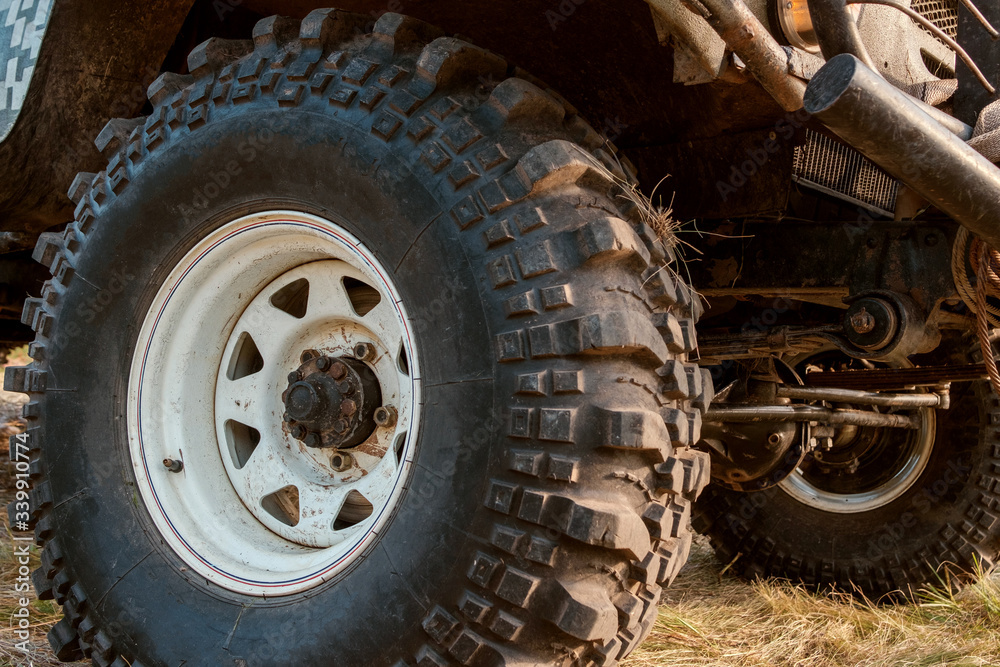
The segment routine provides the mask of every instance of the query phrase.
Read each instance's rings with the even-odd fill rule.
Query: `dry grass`
[[[954,595],[931,588],[917,605],[882,606],[840,595],[818,595],[787,583],[772,581],[747,583],[719,573],[720,568],[706,542],[697,540],[690,562],[666,594],[657,624],[651,636],[626,663],[625,667],[677,666],[748,667],[780,666],[799,667],[928,667],[950,665],[975,666],[1000,665],[1000,578],[982,575],[978,583]]]

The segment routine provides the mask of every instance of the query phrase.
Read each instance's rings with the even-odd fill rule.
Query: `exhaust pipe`
[[[840,54],[829,60],[813,78],[807,87],[804,99],[805,110],[857,150],[995,248],[1000,248],[1000,169],[922,110],[916,103],[850,54]]]

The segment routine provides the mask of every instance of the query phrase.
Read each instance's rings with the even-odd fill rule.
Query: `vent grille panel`
[[[893,213],[899,185],[895,179],[855,150],[819,133],[807,130],[806,143],[795,149],[793,171],[795,179],[802,184],[834,195],[891,217]]]

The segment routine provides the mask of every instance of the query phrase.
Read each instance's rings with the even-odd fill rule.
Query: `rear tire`
[[[818,588],[835,587],[848,592],[859,591],[873,601],[888,597],[911,598],[928,585],[939,587],[960,584],[979,568],[989,571],[1000,553],[1000,520],[996,517],[1000,501],[1000,430],[1000,400],[985,382],[953,384],[950,410],[926,410],[924,423],[934,430],[927,454],[919,456],[920,464],[897,478],[901,483],[884,482],[882,496],[846,493],[833,481],[824,485],[823,479],[798,476],[763,492],[743,494],[711,484],[696,505],[693,523],[697,531],[709,537],[720,561],[744,577],[782,577]],[[814,481],[823,492],[819,498],[807,500]],[[969,363],[960,354],[954,363]],[[865,474],[865,465],[854,476]]]
[[[686,356],[695,346],[692,293],[666,268],[672,254],[619,195],[624,174],[606,144],[571,108],[494,56],[405,17],[387,13],[366,33],[366,16],[321,9],[300,22],[271,17],[256,26],[253,43],[209,40],[189,56],[190,76],[164,75],[149,88],[154,114],[141,121],[112,121],[97,142],[111,160],[105,172],[76,179],[77,218],[64,235],[43,237],[36,254],[54,273],[40,298],[29,301],[24,314],[38,333],[29,367],[7,371],[7,388],[32,395],[26,411],[33,487],[29,506],[10,508],[15,520],[28,519],[42,548],[42,568],[32,577],[40,597],[57,599],[66,613],[48,637],[61,660],[89,657],[98,665],[181,664],[413,665],[616,664],[650,632],[661,590],[687,560],[691,504],[708,479],[707,456],[693,450],[712,384]],[[176,495],[172,507],[157,491],[233,453],[210,427],[194,429],[198,392],[224,382],[226,345],[252,301],[298,266],[339,256],[315,237],[292,247],[282,227],[273,247],[261,236],[253,256],[232,251],[229,281],[202,271],[220,244],[276,220],[273,213],[348,239],[386,275],[370,285],[385,300],[396,290],[412,339],[409,377],[421,399],[418,429],[401,445],[395,495],[378,522],[360,523],[358,548],[341,558],[303,550],[311,537],[286,530],[236,502],[192,510],[183,500],[234,477],[232,471]],[[235,563],[251,545],[211,537],[209,525],[255,532],[292,554],[320,554],[314,580],[290,587],[252,560],[236,574],[194,548],[200,544]],[[277,424],[259,426],[262,444],[269,430],[308,477],[326,469]],[[164,297],[200,275],[201,299],[215,299],[212,309],[171,311]],[[151,385],[136,375],[137,363],[156,345],[179,352]],[[173,473],[136,444],[146,433],[180,452],[185,467]],[[153,423],[139,423],[134,410],[156,388]],[[275,562],[301,580],[288,555]],[[198,326],[204,345],[183,329]],[[326,353],[337,344],[318,335]]]

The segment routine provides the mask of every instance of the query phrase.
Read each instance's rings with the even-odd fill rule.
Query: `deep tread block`
[[[650,259],[649,252],[630,224],[618,218],[604,217],[587,224],[576,233],[582,256],[588,260],[598,260],[628,264],[645,267],[649,264]]]
[[[525,490],[517,516],[525,521],[558,531],[562,534],[584,543],[630,552],[633,558],[638,558],[648,550],[650,537],[640,517],[625,506],[609,501],[575,499],[570,497],[541,491]]]
[[[99,151],[109,160],[125,151],[132,133],[138,128],[143,126],[145,122],[145,117],[130,119],[117,118],[109,120],[95,140],[95,144]],[[75,203],[79,203],[79,199],[74,199],[72,193],[70,197]]]
[[[423,46],[443,36],[443,31],[437,27],[415,18],[395,13],[389,12],[379,17],[375,24],[373,31],[373,36],[376,40],[391,47],[388,55],[397,55],[406,51],[415,46]]]
[[[506,70],[506,63],[495,54],[452,37],[440,37],[424,47],[417,61],[418,76],[411,85],[410,90],[420,97],[426,97],[439,86],[455,85],[467,79],[473,81],[479,78],[502,78]]]
[[[48,640],[57,658],[63,662],[71,662],[81,660],[84,656],[79,644],[79,639],[75,630],[69,623],[67,618],[63,618],[52,627],[48,634]]]
[[[186,87],[194,83],[195,79],[192,75],[183,75],[172,73],[164,73],[152,82],[147,90],[147,95],[150,102],[154,107],[159,107],[167,101],[173,99],[181,94]]]
[[[255,52],[264,57],[270,57],[276,54],[278,50],[291,43],[298,37],[301,24],[301,21],[286,17],[272,16],[261,20],[256,23],[252,34]]]
[[[547,126],[561,124],[566,114],[565,108],[536,85],[519,78],[508,78],[497,85],[490,95],[486,108],[494,115],[493,124],[498,128],[510,123],[529,121],[534,124]]]
[[[554,579],[547,581],[544,593],[544,607],[540,601],[537,605],[538,613],[568,634],[579,639],[588,641],[605,640],[614,637],[618,630],[618,613],[603,587],[586,581],[576,582],[562,582]],[[542,599],[542,593],[537,596]]]
[[[598,428],[605,446],[615,448],[641,450],[653,453],[659,461],[664,461],[671,454],[670,439],[661,415],[651,411],[626,411],[597,409]]]
[[[672,493],[694,498],[705,488],[710,480],[710,458],[707,453],[696,450],[687,449],[677,453],[656,468],[658,476],[657,493]]]
[[[79,205],[90,191],[93,183],[97,179],[97,174],[85,172],[80,172],[74,178],[67,193],[67,195],[74,204]],[[40,260],[36,260],[48,266],[51,266]]]
[[[196,46],[187,57],[188,70],[194,77],[200,79],[218,73],[227,65],[253,52],[254,44],[252,40],[235,40],[213,37]]]

